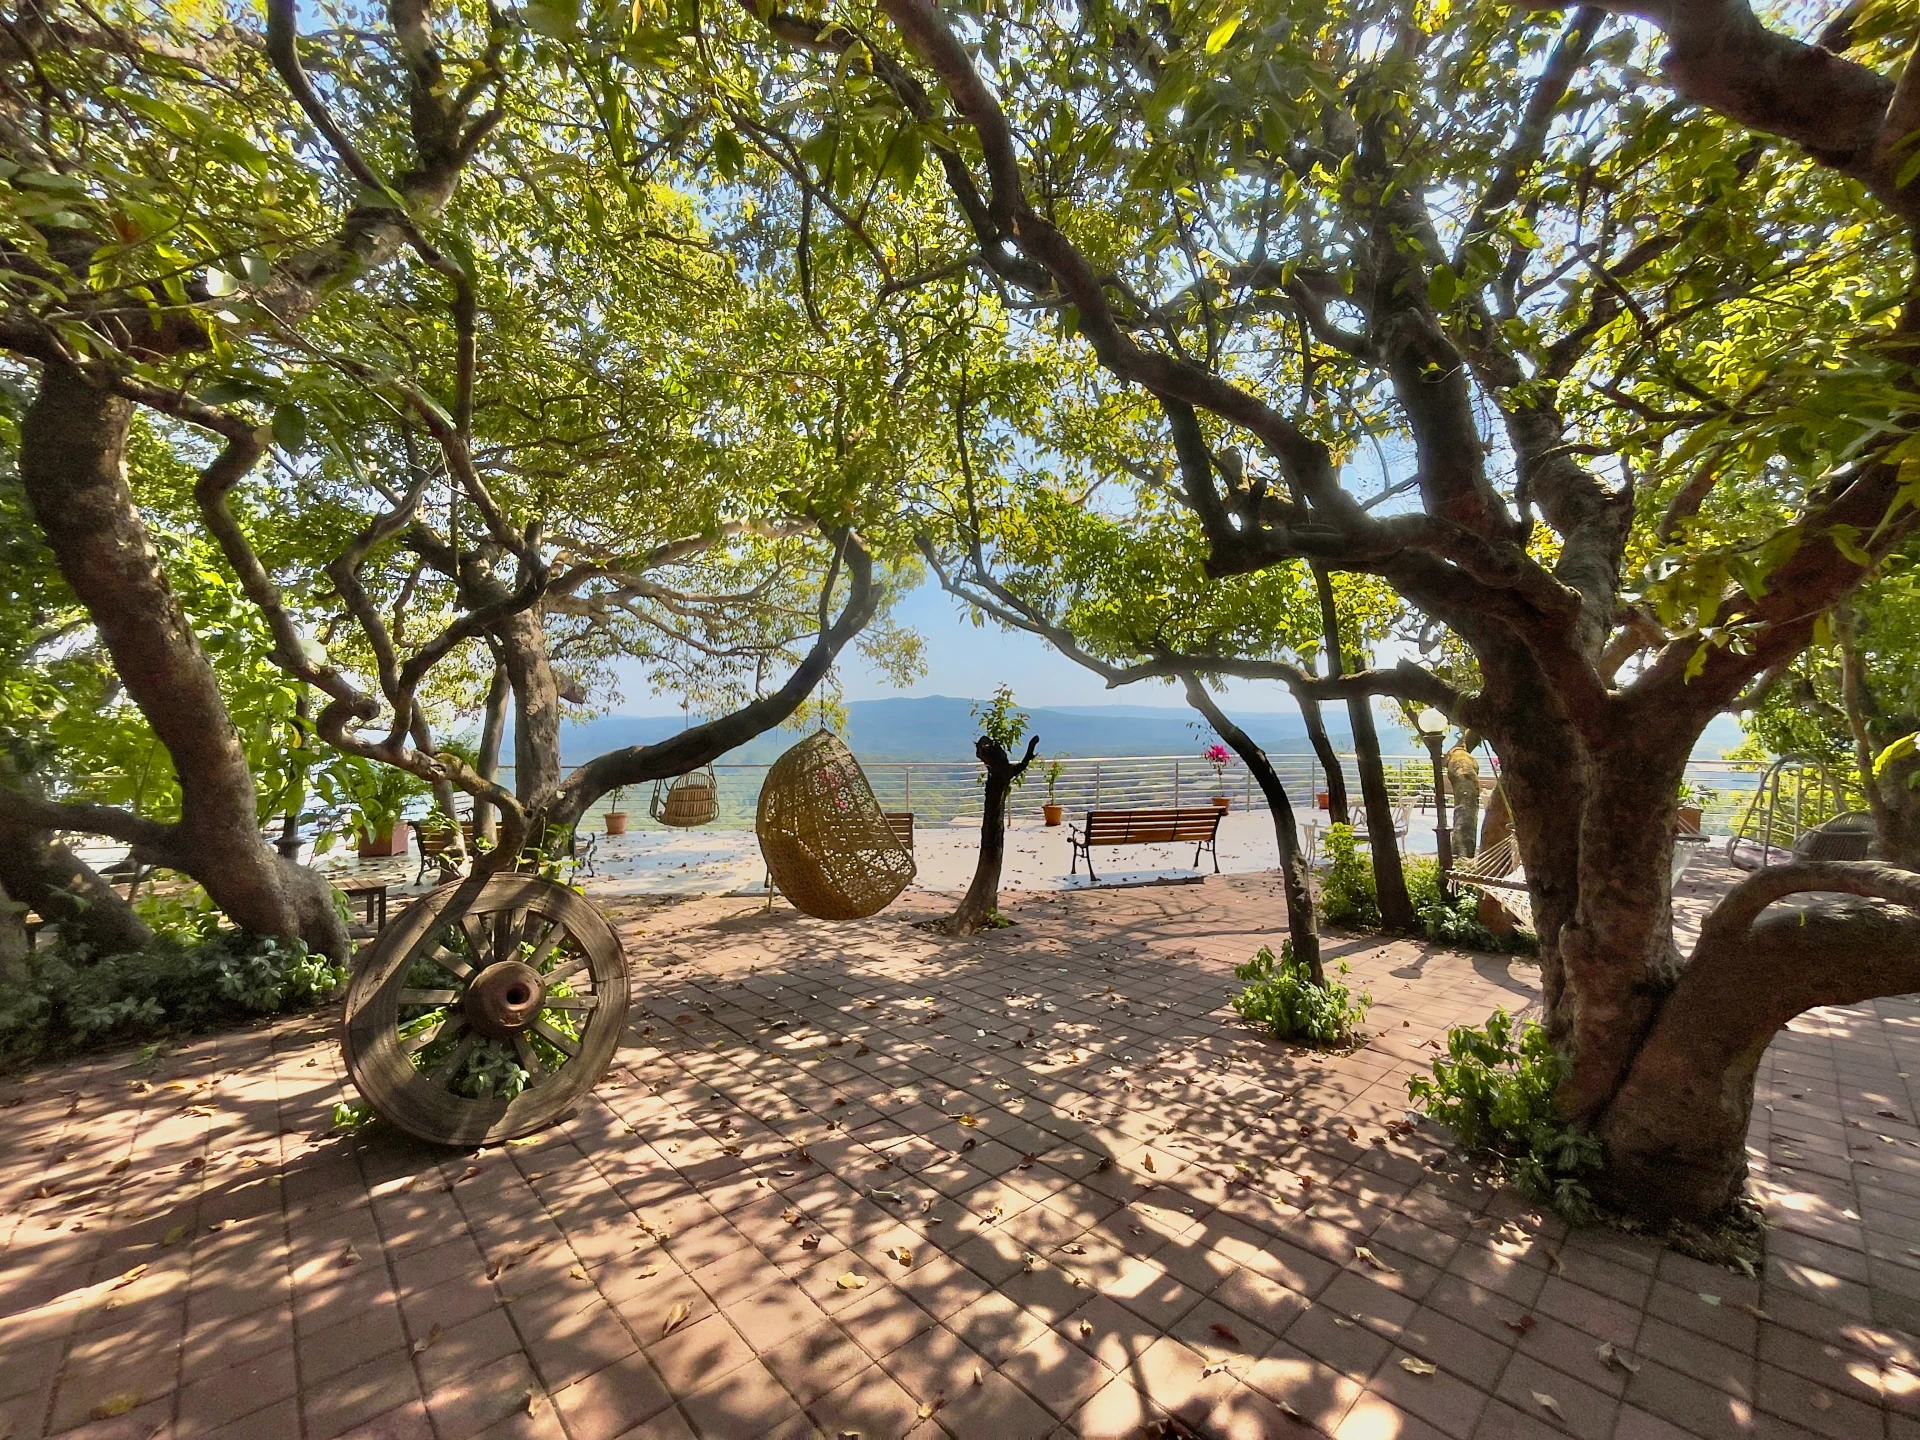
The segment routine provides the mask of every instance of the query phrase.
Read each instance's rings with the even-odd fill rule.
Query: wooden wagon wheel
[[[489,877],[469,904],[460,904],[472,881],[436,889],[405,910],[363,953],[348,991],[344,1039],[345,1059],[354,1082],[378,1118],[418,1138],[461,1147],[499,1142],[532,1132],[560,1117],[605,1074],[621,1036],[629,1004],[628,973],[618,938],[597,909],[578,894],[555,882],[531,875],[502,874]]]

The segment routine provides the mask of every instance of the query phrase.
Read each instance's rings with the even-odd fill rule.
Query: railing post
[[[1101,785],[1102,771],[1100,763],[1096,761],[1095,772],[1095,790],[1093,804],[1093,808],[1099,808],[1101,801]]]
[[[904,774],[905,778],[905,799],[904,808],[910,813],[912,809],[911,790],[911,781],[912,767],[909,763],[905,768]]]
[[[1174,808],[1179,809],[1181,798],[1181,761],[1176,757],[1174,764]]]

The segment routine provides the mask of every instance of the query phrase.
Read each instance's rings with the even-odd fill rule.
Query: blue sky
[[[967,617],[963,605],[930,580],[896,604],[893,614],[898,623],[919,632],[925,641],[926,675],[908,690],[896,689],[850,647],[838,668],[837,678],[848,701],[893,697],[943,695],[978,699],[987,697],[999,683],[1011,684],[1018,702],[1025,707],[1125,704],[1185,708],[1183,693],[1173,686],[1151,681],[1111,691],[1096,676],[1060,656],[1037,637],[1007,632],[992,624],[976,628]],[[1294,704],[1284,685],[1241,681],[1226,693],[1240,709],[1251,711],[1292,711]],[[678,707],[646,690],[644,683],[629,679],[624,703],[613,708],[619,713],[640,716],[678,714]]]

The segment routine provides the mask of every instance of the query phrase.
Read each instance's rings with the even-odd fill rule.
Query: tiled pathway
[[[1364,1049],[1329,1059],[1260,1040],[1224,1008],[1230,967],[1274,931],[1281,903],[1270,880],[1230,875],[1201,885],[1017,898],[1017,928],[962,942],[911,929],[912,901],[864,924],[829,926],[733,900],[635,912],[624,921],[640,1001],[614,1073],[573,1120],[531,1141],[468,1156],[328,1133],[331,1105],[345,1094],[330,1026],[310,1020],[209,1039],[145,1063],[127,1054],[0,1086],[0,1436],[470,1437],[998,1437],[1134,1434],[1171,1416],[1203,1435],[1283,1437],[1317,1429],[1343,1440],[1730,1437],[1920,1440],[1920,1152],[1907,1067],[1920,1056],[1920,1006],[1903,1000],[1803,1017],[1768,1055],[1753,1143],[1774,1234],[1766,1272],[1747,1279],[1610,1231],[1577,1233],[1460,1173],[1433,1131],[1404,1124],[1404,1082],[1448,1027],[1536,997],[1529,965],[1398,944],[1337,943],[1377,1000]]]

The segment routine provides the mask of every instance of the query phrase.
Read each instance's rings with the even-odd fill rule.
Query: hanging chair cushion
[[[917,872],[912,854],[898,839],[852,752],[835,736],[824,730],[792,746],[770,768],[759,798],[756,832],[773,883],[799,910],[818,918],[841,921],[876,914],[900,894]]]

